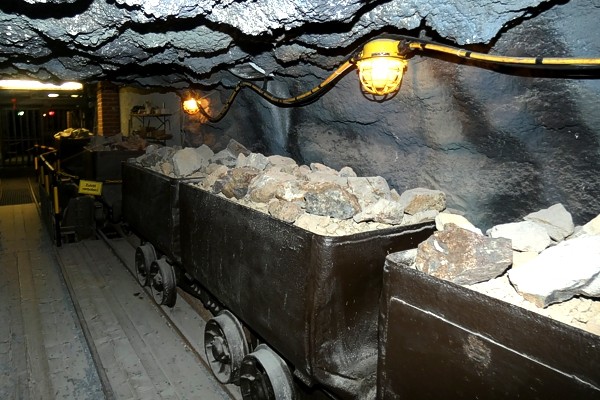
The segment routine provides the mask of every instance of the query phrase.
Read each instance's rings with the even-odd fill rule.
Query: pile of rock
[[[531,310],[600,335],[600,215],[582,227],[575,227],[570,214],[560,203],[530,214],[522,221],[494,226],[484,234],[463,217],[443,212],[436,217],[437,232],[419,246],[415,254],[415,267],[422,271]]]
[[[293,159],[276,155],[268,157],[258,153],[252,153],[239,143],[232,140],[226,148],[216,154],[206,145],[195,148],[159,147],[149,146],[144,155],[135,160],[140,165],[174,178],[199,178],[197,185],[203,189],[263,212],[316,233],[329,236],[342,236],[366,231],[389,228],[398,225],[410,225],[434,219],[439,212],[445,209],[445,195],[442,191],[419,188],[408,190],[400,194],[390,187],[383,177],[360,177],[348,166],[338,171],[322,164],[298,165]]]

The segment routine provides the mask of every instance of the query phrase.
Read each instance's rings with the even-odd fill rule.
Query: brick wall
[[[96,97],[97,103],[98,129],[97,134],[103,136],[111,136],[120,133],[120,115],[119,90],[118,86],[109,82],[99,82],[97,85]]]

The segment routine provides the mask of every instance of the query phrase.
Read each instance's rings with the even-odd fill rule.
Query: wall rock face
[[[321,99],[303,108],[277,108],[247,90],[239,96],[229,114],[218,124],[199,124],[191,118],[184,124],[188,142],[198,145],[206,143],[218,150],[234,138],[258,153],[290,155],[300,163],[319,162],[339,169],[348,164],[360,175],[381,175],[399,191],[417,186],[445,191],[449,207],[465,213],[481,229],[517,220],[533,211],[561,202],[573,216],[575,224],[583,224],[600,212],[600,113],[600,83],[598,70],[590,79],[557,74],[511,70],[496,71],[416,54],[410,61],[400,92],[392,99],[382,103],[367,100],[360,92],[356,75],[352,71]],[[427,2],[399,0],[368,2],[355,0],[317,1],[282,0],[262,1],[173,0],[153,1],[129,0],[22,0],[0,3],[0,73],[4,76],[30,76],[42,79],[81,80],[110,80],[117,83],[184,90],[191,86],[215,91],[208,97],[215,112],[240,77],[246,77],[250,62],[273,76],[266,87],[281,96],[297,94],[320,82],[363,42],[382,32],[428,37],[459,46],[477,44],[476,51],[519,56],[600,56],[600,10],[594,0],[562,1],[517,0],[509,2],[460,0]]]

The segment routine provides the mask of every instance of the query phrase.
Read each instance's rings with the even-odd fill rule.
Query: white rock
[[[513,251],[513,262],[512,267],[513,269],[518,268],[527,263],[538,256],[538,252],[527,252]]]
[[[582,237],[562,242],[555,246],[544,251],[537,257],[519,268],[510,270],[508,275],[512,284],[524,298],[540,307],[545,307],[550,304],[567,300],[577,295],[584,295],[592,297],[600,297],[600,235]]]
[[[583,226],[582,229],[583,233],[587,234],[596,235],[600,235],[600,214],[594,218]]]
[[[175,174],[179,176],[187,176],[204,166],[208,166],[208,160],[203,158],[196,149],[189,147],[177,151],[173,157],[173,165]]]
[[[202,159],[206,160],[205,164],[208,165],[209,161],[214,155],[214,153],[211,148],[204,144],[195,149]]]
[[[550,245],[552,241],[544,228],[537,224],[531,221],[522,221],[519,222],[497,225],[493,227],[488,231],[488,235],[493,238],[505,237],[512,240],[513,249],[519,251],[531,251],[540,252]]]
[[[470,231],[482,235],[482,231],[476,227],[469,221],[463,216],[446,212],[440,212],[435,218],[436,228],[438,231],[442,231],[445,225],[449,223],[453,223],[459,227]]]
[[[561,241],[574,232],[574,224],[571,214],[566,210],[562,204],[558,203],[548,208],[527,215],[524,219],[530,221],[537,223],[543,227],[551,238],[556,241]]]

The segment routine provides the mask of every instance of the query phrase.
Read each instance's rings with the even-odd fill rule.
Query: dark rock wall
[[[596,0],[429,0],[159,0],[16,0],[0,2],[0,76],[5,77],[30,77],[46,80],[82,80],[92,83],[104,80],[126,85],[175,90],[200,89],[216,112],[237,80],[258,67],[274,77],[267,88],[280,96],[302,93],[320,81],[366,40],[384,32],[427,37],[489,53],[530,56],[600,56],[600,3]],[[301,163],[320,162],[336,167],[350,166],[363,175],[382,175],[399,190],[419,186],[445,190],[451,207],[464,212],[475,223],[484,229],[498,222],[506,222],[561,201],[580,224],[600,213],[599,135],[600,71],[588,79],[520,71],[498,71],[416,54],[411,60],[399,95],[383,104],[370,101],[361,96],[355,72],[351,72],[320,100],[304,108],[280,109],[262,100],[253,92],[243,91],[225,119],[213,125],[190,118],[182,124],[188,144],[206,143],[219,148],[232,136],[256,151],[292,155]]]
[[[444,190],[448,195],[449,206],[462,212],[478,226],[486,229],[497,223],[514,221],[533,211],[561,202],[572,213],[577,224],[582,224],[600,213],[600,74],[587,78],[537,71],[506,70],[502,72],[417,55],[410,62],[399,94],[391,100],[381,103],[369,101],[361,95],[355,73],[348,74],[328,93],[318,101],[303,108],[276,109],[251,92],[244,92],[228,116],[214,130],[207,124],[201,128],[209,136],[213,133],[224,141],[231,136],[266,153],[289,154],[302,163],[319,162],[338,168],[349,165],[362,175],[382,175],[399,191],[418,186]],[[555,6],[504,31],[491,46],[482,49],[497,54],[531,56],[539,55],[596,57],[600,55],[600,5],[594,0],[580,0]],[[287,86],[290,93],[297,94],[319,82],[309,76],[270,83],[269,89],[283,95]],[[323,78],[327,75],[315,68],[312,72]]]

